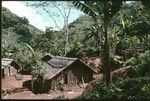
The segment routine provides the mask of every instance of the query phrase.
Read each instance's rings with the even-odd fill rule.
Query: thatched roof
[[[55,57],[54,55],[47,53],[40,59],[46,62],[47,61]]]
[[[2,59],[2,69],[3,69],[12,63],[13,59],[3,58]]]
[[[49,60],[47,63],[54,68],[62,68],[68,65],[69,65],[77,59],[71,60],[58,58],[54,58],[54,59]]]
[[[34,72],[34,73],[43,77],[48,80],[49,80],[56,76],[57,75],[72,64],[73,63],[78,60],[78,61],[82,62],[77,58],[70,58],[57,56],[53,56],[53,58],[48,61],[43,63],[42,69],[35,71]],[[83,63],[85,65],[94,72],[95,72],[92,68]]]
[[[2,67],[1,68],[3,69],[9,66],[10,65],[11,65],[17,69],[19,69],[20,68],[18,64],[12,59],[6,58],[2,58]]]

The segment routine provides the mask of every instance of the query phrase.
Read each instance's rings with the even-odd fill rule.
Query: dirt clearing
[[[3,79],[2,80],[2,90],[4,90],[9,89],[7,90],[14,88],[22,88],[22,84],[24,81],[31,80],[31,77],[33,76],[29,75],[21,75],[21,79],[18,80],[14,77],[16,76],[9,76]]]
[[[35,94],[30,91],[26,91],[15,93],[11,93],[13,94],[8,95],[5,97],[3,98],[6,99],[72,99],[77,97],[81,95],[84,89],[85,88],[81,88],[77,86],[73,87],[73,90],[69,91],[64,91],[64,92],[57,90],[58,91],[54,91],[49,94],[45,93],[41,94]]]

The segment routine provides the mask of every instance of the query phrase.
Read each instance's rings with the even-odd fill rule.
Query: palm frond
[[[81,2],[82,1],[73,1],[73,5],[78,9],[79,9],[84,13],[90,16],[94,17],[95,15],[95,17],[99,15],[87,5],[86,4]]]
[[[96,37],[97,33],[96,34],[96,29],[93,25],[92,29],[88,28],[84,30],[86,34],[83,42],[84,42],[92,38],[92,37]]]
[[[26,43],[27,46],[33,54],[34,56],[35,53],[33,49],[30,45]]]

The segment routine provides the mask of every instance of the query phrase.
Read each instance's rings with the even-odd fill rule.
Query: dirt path
[[[28,91],[24,90],[26,91],[17,92],[15,93],[11,92],[11,94],[7,94],[9,93],[2,95],[2,99],[72,99],[77,97],[81,95],[84,90],[85,89],[78,86],[74,86],[70,88],[73,90],[67,91],[62,91],[64,92],[57,90],[58,91],[53,91],[49,94],[45,93],[41,94],[35,94],[30,91],[26,90]],[[31,80],[31,75],[22,75],[21,74],[22,78],[21,80],[18,80],[13,76],[6,77],[5,79],[2,79],[2,89],[5,90],[9,90],[15,88],[22,88],[22,84],[24,81]]]

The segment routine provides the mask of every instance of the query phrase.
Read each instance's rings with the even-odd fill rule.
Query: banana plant
[[[102,21],[102,29],[101,29],[103,33],[102,33],[104,37],[104,43],[102,48],[103,50],[103,60],[104,76],[107,84],[108,84],[112,81],[111,78],[111,69],[109,63],[110,63],[109,58],[110,60],[109,51],[108,36],[107,29],[108,31],[108,26],[113,16],[118,12],[121,7],[121,6],[123,3],[124,2],[117,0],[119,1],[74,1],[72,2],[75,7],[83,12],[88,15],[94,17],[92,18],[97,19],[101,21]]]
[[[37,59],[38,57],[36,57],[36,54],[35,51],[33,49],[30,45],[26,43],[27,48],[31,51],[31,55],[34,61],[34,59],[37,65],[34,66],[34,65],[31,65],[33,69],[39,69],[40,70],[41,67],[42,67],[42,63]],[[36,67],[36,66],[38,66]],[[38,68],[37,68],[38,67]],[[40,72],[40,71],[39,72]]]
[[[95,42],[95,47],[98,48],[99,38],[97,31],[98,31],[98,27],[97,26],[93,26],[90,28],[85,29],[85,37],[83,42],[85,42],[93,38],[94,44]]]

